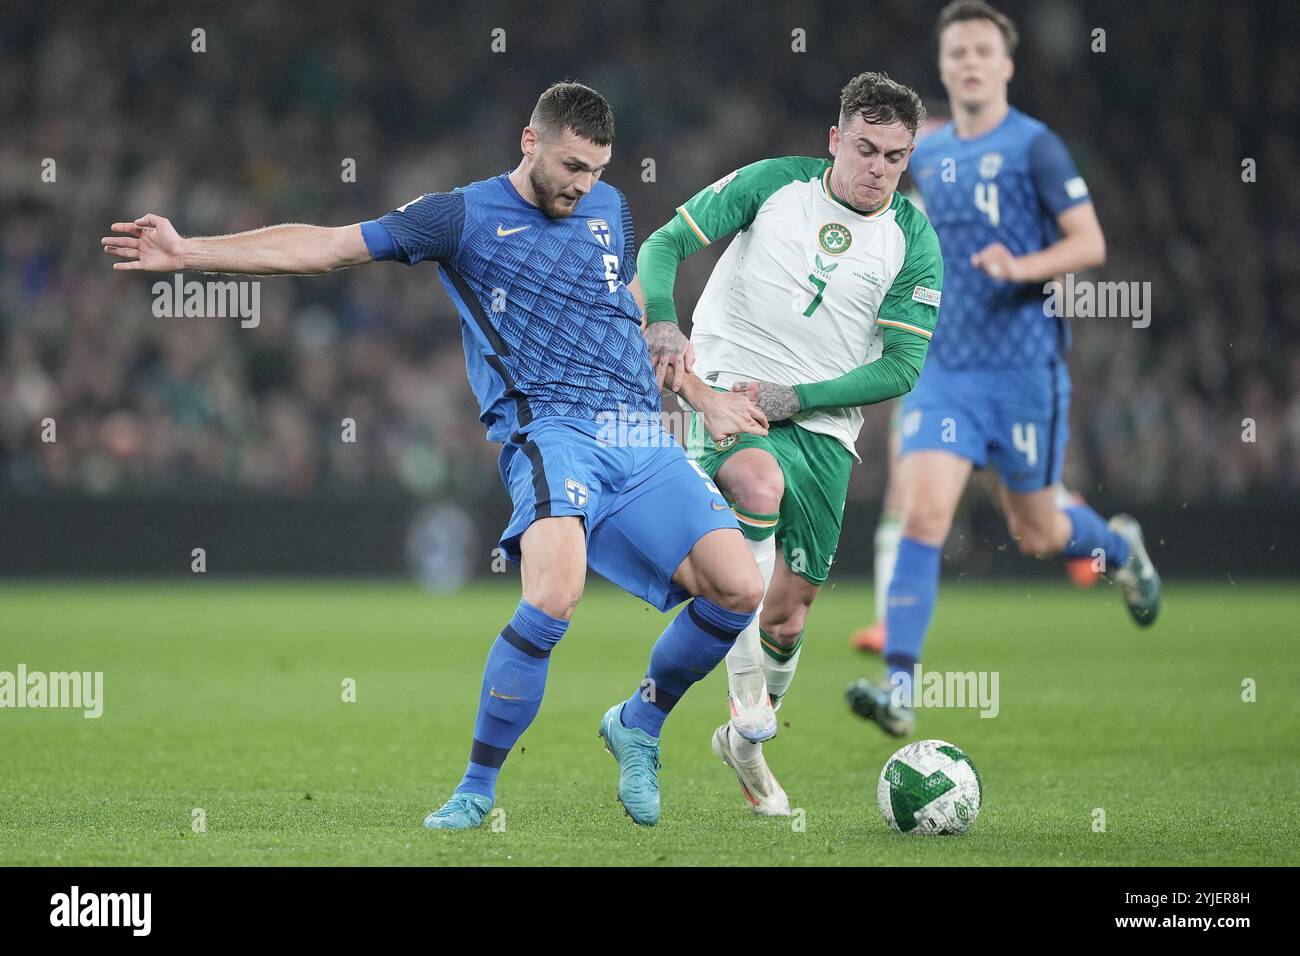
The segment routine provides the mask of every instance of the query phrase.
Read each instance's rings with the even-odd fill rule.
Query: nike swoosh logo
[[[717,502],[711,501],[711,505],[714,511],[721,511],[730,510],[729,506],[723,505],[720,506]]]
[[[509,696],[497,693],[493,687],[490,691],[490,697],[494,697],[500,699],[510,701],[520,701],[524,699],[523,697],[519,697]]]
[[[499,224],[497,230],[497,237],[505,237],[525,230],[531,227],[528,225],[509,229],[505,229],[503,224]]]

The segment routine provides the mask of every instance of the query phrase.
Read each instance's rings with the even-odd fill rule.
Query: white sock
[[[762,608],[761,602],[751,622],[737,638],[732,648],[725,657],[730,684],[734,686],[733,676],[751,674],[762,667],[764,656],[759,641],[759,619]],[[770,536],[760,541],[745,539],[763,576],[765,594],[773,575],[776,555],[774,538]]]
[[[737,638],[733,647],[726,656],[729,687],[733,689],[737,686],[737,678],[752,680],[755,673],[763,669],[766,656],[759,643],[759,618],[762,608],[761,603],[751,622]],[[774,572],[776,553],[774,535],[761,540],[745,539],[763,577],[765,594]],[[752,743],[738,733],[731,733],[732,750],[741,761],[749,762],[761,749],[761,744]]]
[[[774,710],[779,710],[795,674],[802,649],[802,639],[799,643],[793,655],[788,661],[780,662],[774,659],[768,653],[763,652],[763,665],[768,691],[773,701]]]
[[[888,605],[888,594],[901,538],[901,522],[898,518],[882,516],[874,535],[874,555],[873,576],[875,603],[875,616],[877,622],[884,622]]]

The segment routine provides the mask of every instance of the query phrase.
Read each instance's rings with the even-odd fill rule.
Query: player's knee
[[[752,561],[746,562],[739,562],[728,567],[726,571],[714,576],[703,596],[728,610],[740,613],[754,613],[763,599],[763,578],[757,567]]]
[[[1015,535],[1018,548],[1021,554],[1033,557],[1043,557],[1048,556],[1056,550],[1049,534],[1033,526],[1022,528],[1019,534]]]
[[[942,545],[950,529],[952,516],[947,510],[929,501],[917,500],[910,503],[904,515],[902,526],[903,536],[935,546]]]
[[[764,633],[782,647],[792,647],[804,630],[808,607],[801,605],[788,612],[778,609],[770,617],[766,606],[761,617],[760,626]]]
[[[527,602],[551,617],[570,621],[583,592],[583,586],[579,585],[558,586],[552,585],[540,588],[533,592],[525,592],[523,596]]]
[[[1008,521],[1009,530],[1021,554],[1032,557],[1044,557],[1052,554],[1057,550],[1053,541],[1050,528],[1046,528],[1034,522],[1016,518],[1014,515],[1010,515]]]
[[[732,477],[730,490],[736,505],[748,512],[756,514],[776,514],[779,510],[784,491],[784,477],[779,467],[753,469]]]

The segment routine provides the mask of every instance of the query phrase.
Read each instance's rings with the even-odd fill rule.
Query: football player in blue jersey
[[[937,597],[941,550],[972,468],[996,467],[1009,530],[1024,555],[1098,558],[1138,625],[1152,625],[1160,607],[1160,582],[1135,519],[1123,514],[1104,520],[1095,510],[1060,496],[1061,468],[1068,435],[1070,381],[1066,361],[1070,330],[1046,305],[1048,285],[1055,277],[1102,265],[1106,243],[1086,186],[1061,140],[1041,122],[1009,106],[1007,96],[1018,33],[1010,20],[983,0],[956,0],[941,11],[937,27],[941,81],[948,93],[952,122],[919,142],[910,165],[943,251],[945,279],[940,317],[924,372],[901,406],[901,444],[895,479],[901,497],[902,528],[887,599],[884,652],[889,682],[882,687],[860,679],[848,691],[853,710],[895,736],[913,733],[912,680]]]
[[[459,312],[468,373],[490,441],[501,442],[500,475],[512,495],[515,510],[499,544],[521,566],[522,600],[489,649],[467,769],[449,800],[423,821],[431,829],[467,829],[481,824],[494,803],[496,781],[504,760],[540,709],[551,651],[564,635],[583,589],[588,567],[664,612],[691,599],[656,640],[645,677],[603,715],[598,731],[619,765],[618,799],[636,823],[653,826],[660,818],[659,735],[676,701],[721,661],[762,600],[763,581],[726,500],[660,424],[660,383],[665,375],[704,416],[715,439],[737,432],[767,433],[763,413],[743,393],[718,394],[693,375],[685,342],[658,343],[653,367],[641,323],[644,305],[636,277],[636,249],[631,217],[622,193],[600,180],[613,152],[614,116],[604,96],[578,83],[558,83],[543,93],[521,138],[522,160],[514,171],[447,192],[424,194],[376,220],[333,228],[290,224],[220,237],[182,238],[167,219],[152,214],[114,227],[101,244],[123,270],[312,275],[380,260],[436,263],[442,284]]]

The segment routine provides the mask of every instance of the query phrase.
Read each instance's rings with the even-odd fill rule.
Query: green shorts
[[[699,418],[695,413],[688,438],[688,453],[713,478],[730,455],[743,448],[759,448],[770,453],[781,467],[784,478],[784,491],[775,528],[775,536],[788,567],[813,584],[820,585],[826,581],[839,540],[850,473],[854,459],[841,443],[833,437],[809,431],[788,420],[771,424],[768,435],[740,434],[725,450],[718,450]],[[749,537],[763,537],[741,514],[741,527]]]

